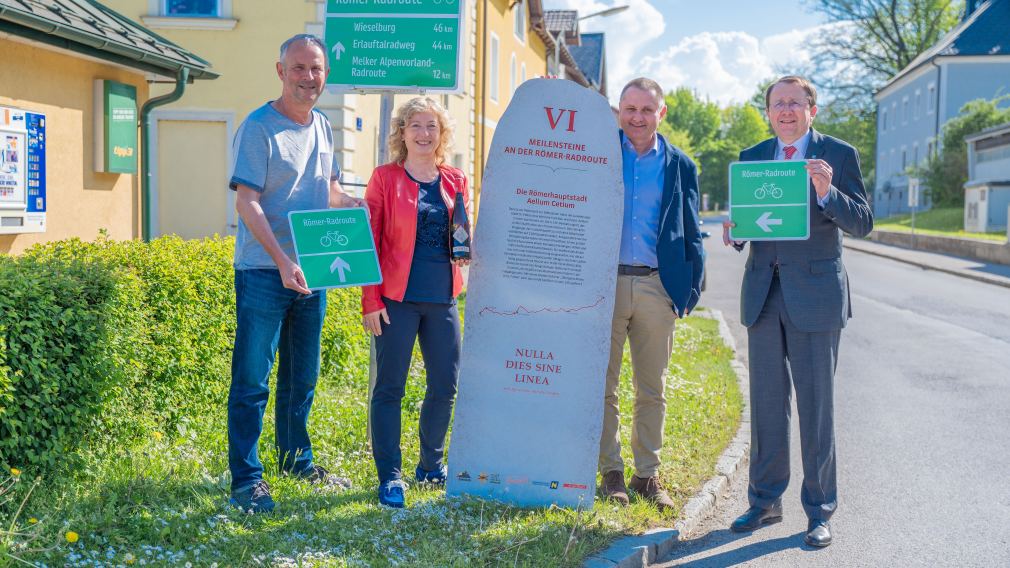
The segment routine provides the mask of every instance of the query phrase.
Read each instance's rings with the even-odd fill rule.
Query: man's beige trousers
[[[666,406],[665,391],[665,377],[672,353],[675,322],[677,318],[672,302],[662,285],[657,272],[647,276],[619,275],[612,327],[611,349],[606,381],[603,430],[600,447],[599,470],[603,473],[616,470],[624,472],[620,441],[618,393],[624,343],[626,338],[630,341],[635,397],[631,442],[637,476],[643,478],[657,475],[663,439]]]

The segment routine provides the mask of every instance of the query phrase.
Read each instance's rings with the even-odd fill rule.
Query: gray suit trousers
[[[789,450],[791,406],[791,390],[795,389],[800,423],[801,447],[804,478],[801,493],[801,500],[808,518],[827,520],[834,513],[837,503],[835,448],[833,428],[833,382],[841,330],[811,333],[799,331],[789,319],[778,277],[774,277],[759,318],[748,330],[752,427],[751,432],[750,478],[748,492],[750,506],[767,508],[779,501],[788,484],[790,475],[790,454]]]

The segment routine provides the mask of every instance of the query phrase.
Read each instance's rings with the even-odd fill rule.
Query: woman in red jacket
[[[447,112],[432,98],[415,97],[397,109],[388,143],[391,162],[376,168],[369,180],[365,195],[383,279],[381,284],[362,288],[363,326],[375,335],[376,359],[376,382],[370,403],[373,454],[380,484],[377,497],[382,505],[398,508],[404,507],[404,486],[401,470],[401,405],[415,339],[420,343],[428,383],[419,418],[420,459],[415,471],[415,481],[444,485],[447,472],[443,453],[456,390],[460,349],[460,323],[455,301],[462,288],[460,269],[467,261],[450,261],[450,228],[456,193],[461,192],[466,204],[470,198],[465,173],[444,163],[453,136]]]

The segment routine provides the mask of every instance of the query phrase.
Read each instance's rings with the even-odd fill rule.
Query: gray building
[[[965,231],[974,232],[990,232],[1007,229],[1008,223],[1008,207],[1010,207],[1010,123],[1006,123],[966,137],[968,148],[968,158],[969,180],[965,185],[965,201],[964,224]]]
[[[1010,0],[967,0],[964,20],[935,45],[920,55],[876,93],[877,113],[877,172],[873,198],[874,215],[880,218],[908,211],[908,172],[935,154],[943,124],[957,115],[964,104],[975,99],[989,99],[1010,93]],[[928,199],[920,202],[921,208],[929,208]]]

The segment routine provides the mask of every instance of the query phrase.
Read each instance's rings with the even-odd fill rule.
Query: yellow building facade
[[[96,153],[103,147],[96,133],[101,123],[102,95],[96,89],[96,81],[113,81],[128,89],[135,88],[135,107],[126,121],[126,129],[136,133],[136,116],[150,97],[148,79],[154,76],[167,81],[182,67],[190,68],[199,77],[214,78],[202,71],[207,64],[186,51],[151,36],[141,27],[122,22],[112,13],[90,4],[68,2],[56,13],[47,5],[26,4],[0,13],[0,108],[0,130],[11,129],[11,115],[23,111],[44,115],[45,164],[22,164],[29,169],[43,165],[44,197],[28,197],[46,205],[42,232],[27,232],[13,223],[9,202],[0,205],[0,253],[18,254],[36,243],[75,238],[92,241],[103,231],[116,240],[141,237],[143,216],[138,143],[123,153],[134,160],[128,173],[111,173],[96,165]]]
[[[210,61],[220,78],[212,83],[188,85],[184,99],[156,110],[153,136],[157,159],[151,166],[155,210],[152,235],[175,234],[191,239],[215,234],[234,234],[237,226],[233,192],[226,189],[232,160],[232,140],[236,129],[251,111],[279,96],[282,88],[275,71],[280,44],[297,33],[311,33],[324,38],[325,0],[258,0],[203,2],[209,11],[199,14],[170,13],[176,4],[163,0],[104,0],[107,4],[163,36],[198,53]],[[377,162],[379,153],[380,96],[376,94],[325,93],[316,105],[330,120],[345,189],[360,196]],[[473,176],[473,74],[476,21],[476,7],[472,2],[464,5],[462,93],[452,94],[428,93],[446,105],[455,122],[454,149],[448,161]],[[169,91],[172,86],[155,84],[151,89],[152,97]],[[396,105],[417,93],[396,95]]]
[[[138,175],[132,174],[98,173],[91,166],[94,160],[93,98],[93,81],[97,78],[113,80],[136,87],[139,104],[148,99],[147,84],[143,74],[34,47],[30,45],[0,38],[0,53],[4,54],[4,65],[0,66],[0,105],[14,107],[45,115],[49,158],[47,166],[47,227],[45,233],[0,234],[0,252],[17,253],[37,243],[76,237],[91,241],[104,229],[115,239],[129,239],[140,235],[140,200]],[[48,70],[43,76],[37,72],[41,69]]]
[[[475,58],[476,70],[474,81],[474,122],[477,126],[474,147],[475,162],[473,183],[476,205],[478,210],[482,173],[486,162],[494,132],[514,92],[523,81],[546,75],[548,45],[536,26],[542,19],[543,10],[541,0],[476,0],[477,37]]]
[[[307,23],[315,19],[319,3],[305,0],[219,2],[191,3],[212,10],[202,13],[176,13],[175,3],[164,0],[102,0],[106,5],[177,44],[187,47],[213,63],[213,70],[221,76],[215,81],[187,85],[183,98],[152,112],[151,144],[152,156],[151,164],[152,236],[175,234],[187,238],[234,234],[236,230],[235,194],[227,186],[232,160],[232,138],[242,120],[253,110],[279,96],[281,87],[275,68],[280,44],[291,35],[305,32]],[[156,82],[151,85],[151,97],[169,93],[175,84]]]
[[[185,238],[233,234],[238,226],[233,193],[226,188],[232,161],[232,140],[239,125],[251,111],[280,95],[281,85],[275,71],[280,43],[299,32],[324,36],[326,0],[225,0],[189,2],[166,0],[102,0],[102,4],[173,43],[212,63],[207,75],[220,75],[215,81],[189,81],[180,100],[159,107],[151,112],[149,181],[150,235],[177,234]],[[464,5],[461,79],[459,93],[428,92],[446,107],[455,124],[454,143],[447,161],[465,171],[472,181],[475,211],[479,203],[480,177],[495,129],[517,86],[525,80],[545,75],[554,46],[550,35],[544,31],[542,0],[460,0]],[[52,111],[55,138],[65,112],[78,117],[80,135],[60,152],[90,164],[92,125],[87,121],[94,96],[89,81],[100,76],[135,86],[139,103],[170,93],[176,86],[173,75],[156,70],[138,71],[85,58],[26,48],[0,34],[6,57],[0,72],[0,105],[26,106],[34,92],[38,111]],[[71,167],[63,160],[50,162],[51,187],[81,187],[82,194],[74,197],[70,214],[86,212],[73,226],[55,223],[47,236],[0,236],[0,251],[22,249],[34,242],[67,236],[93,237],[103,227],[115,238],[142,237],[142,194],[139,174],[101,174],[84,167]],[[330,120],[345,189],[360,195],[378,160],[383,140],[379,140],[380,102],[379,94],[326,93],[317,106]],[[64,201],[52,201],[51,218],[57,222]],[[397,94],[394,107],[417,93]],[[60,103],[41,103],[47,94]]]

